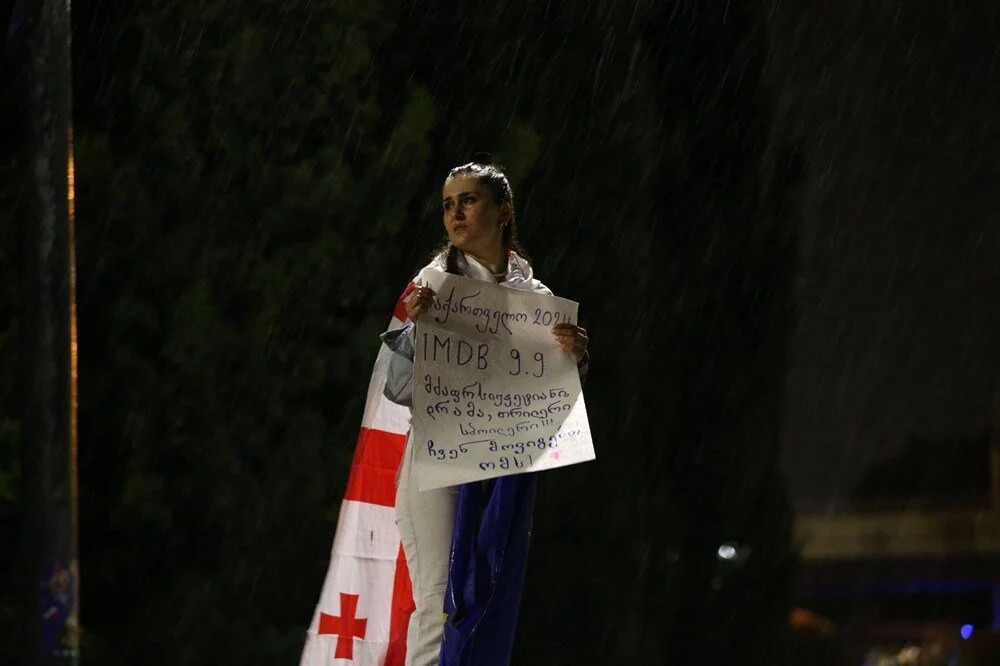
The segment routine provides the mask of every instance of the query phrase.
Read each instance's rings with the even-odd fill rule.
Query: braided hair
[[[506,176],[498,165],[486,164],[472,162],[455,167],[450,170],[446,179],[463,176],[473,177],[489,191],[495,203],[499,205],[510,203],[510,215],[502,230],[501,242],[505,251],[513,250],[528,261],[527,255],[517,240],[516,225],[513,192]],[[459,248],[447,242],[446,269],[448,273],[459,275],[457,260]]]

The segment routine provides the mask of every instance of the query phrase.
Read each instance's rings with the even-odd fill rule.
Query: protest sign
[[[425,490],[518,473],[543,470],[591,460],[595,457],[587,415],[575,360],[560,347],[550,330],[557,323],[577,323],[577,303],[566,299],[524,291],[429,270],[419,277],[438,294],[433,305],[416,323],[413,390],[412,444],[419,489]]]

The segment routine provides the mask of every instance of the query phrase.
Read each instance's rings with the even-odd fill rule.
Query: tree
[[[417,61],[413,76],[439,100],[435,152],[442,157],[437,174],[476,150],[490,151],[514,165],[521,234],[529,248],[546,248],[535,257],[539,275],[559,294],[581,301],[581,320],[593,333],[593,365],[587,391],[599,462],[545,475],[541,483],[517,663],[601,662],[654,663],[775,663],[784,658],[791,515],[777,463],[779,408],[790,325],[795,239],[789,196],[800,168],[793,143],[778,131],[763,82],[767,46],[762,8],[661,3],[655,7],[558,3],[540,5],[488,4],[455,14],[422,4],[397,47],[400,62]],[[732,542],[741,548],[736,563],[719,560],[719,547]],[[739,611],[751,605],[762,609],[751,615]]]
[[[85,589],[102,591],[87,609],[88,659],[100,664],[135,663],[155,654],[166,663],[280,663],[294,657],[322,580],[370,364],[400,285],[391,279],[402,248],[387,240],[398,235],[424,161],[434,108],[426,92],[411,85],[390,115],[380,112],[379,48],[392,26],[390,10],[363,3],[318,4],[302,1],[268,5],[172,4],[122,10],[93,5],[78,16],[78,59],[81,348]]]
[[[106,593],[86,612],[93,663],[132,663],[153,653],[170,663],[273,663],[294,660],[322,578],[371,362],[393,299],[442,235],[436,202],[444,172],[484,150],[506,164],[514,181],[520,231],[541,278],[558,294],[580,300],[582,321],[593,333],[593,363],[586,391],[599,462],[547,474],[542,479],[516,663],[780,662],[787,607],[789,509],[776,468],[778,412],[791,314],[794,238],[788,196],[797,168],[794,147],[776,129],[762,78],[766,54],[761,6],[483,3],[455,9],[436,3],[292,2],[275,4],[161,4],[114,13],[106,7],[83,7],[77,19],[82,410],[85,585]],[[717,550],[728,541],[739,546],[738,568],[719,561]],[[763,612],[732,612],[764,600]]]

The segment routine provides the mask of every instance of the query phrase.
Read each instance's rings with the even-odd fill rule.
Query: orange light
[[[67,620],[67,638],[74,653],[79,649],[80,579],[80,570],[78,565],[79,529],[78,437],[78,344],[77,321],[75,241],[75,174],[73,128],[70,122],[67,139],[68,154],[67,176],[68,249],[69,348],[70,357],[69,390],[69,430],[70,464],[69,477],[71,509],[71,566],[74,604],[70,616]]]

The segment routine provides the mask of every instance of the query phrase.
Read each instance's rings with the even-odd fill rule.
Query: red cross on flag
[[[403,666],[407,625],[414,606],[409,578],[395,521],[395,480],[409,428],[410,410],[389,401],[383,395],[387,366],[393,352],[383,345],[377,357],[368,391],[365,410],[344,498],[342,502],[327,575],[307,636],[299,666],[327,666],[345,664],[368,666]],[[412,282],[398,301],[389,330],[401,327],[406,318],[403,300],[416,286]]]
[[[334,616],[324,613],[320,613],[318,635],[332,634],[338,636],[334,658],[353,660],[353,638],[365,638],[367,620],[355,618],[359,596],[341,593],[340,598],[341,616]]]

